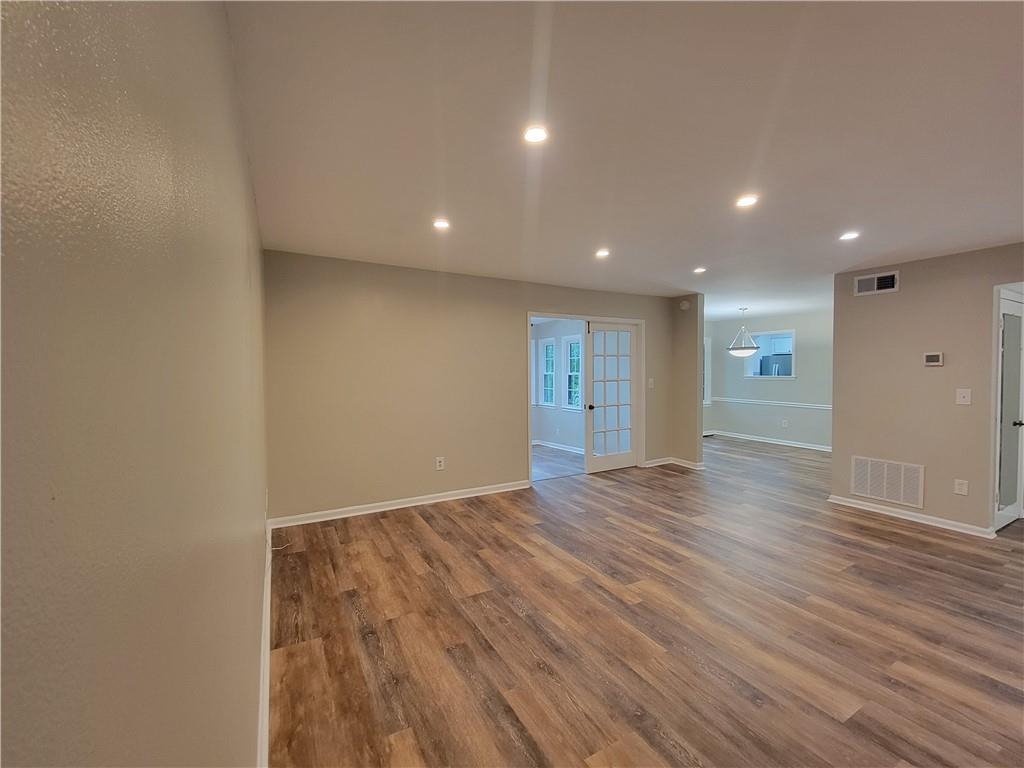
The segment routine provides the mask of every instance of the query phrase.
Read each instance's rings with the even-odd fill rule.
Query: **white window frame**
[[[561,379],[565,388],[563,392],[565,396],[561,407],[566,410],[582,411],[584,396],[583,368],[584,356],[582,334],[562,336],[562,358],[563,366]],[[571,343],[579,343],[580,363],[580,405],[576,406],[571,405],[569,400],[568,381],[570,370],[569,352]]]
[[[555,338],[551,337],[540,340],[538,347],[538,406],[552,408],[557,407],[558,381],[558,356]],[[552,375],[552,402],[545,402],[544,376],[546,375],[546,349],[548,345],[552,347],[553,370]]]
[[[795,329],[779,329],[776,330],[751,331],[750,334],[756,341],[757,337],[764,335],[789,334],[792,336],[792,374],[785,376],[766,376],[754,375],[748,372],[752,369],[753,360],[756,356],[742,359],[743,365],[744,378],[755,380],[791,380],[797,378],[797,335]]]
[[[704,337],[703,358],[703,369],[702,373],[703,379],[703,406],[710,406],[712,403],[711,386],[711,374],[710,353],[712,346],[712,339],[709,337]]]
[[[537,405],[537,362],[536,355],[537,343],[535,339],[530,339],[529,344],[530,386],[530,405]]]

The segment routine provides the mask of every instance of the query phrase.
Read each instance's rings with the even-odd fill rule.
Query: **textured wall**
[[[856,455],[925,465],[925,509],[913,511],[985,528],[993,523],[994,414],[992,409],[994,286],[1024,280],[1024,243],[895,265],[901,271],[899,292],[855,298],[852,286],[856,275],[884,271],[888,266],[835,276],[833,471],[833,494],[850,497],[851,456]],[[944,367],[924,368],[923,352],[944,351]],[[972,405],[963,407],[955,404],[955,389],[972,388]],[[953,495],[953,479],[969,480],[968,496]]]
[[[527,319],[530,312],[592,315],[645,319],[647,335],[647,376],[656,380],[647,394],[646,449],[648,459],[672,455],[672,410],[675,406],[671,301],[664,298],[590,291],[267,251],[265,259],[267,359],[267,404],[271,517],[528,479],[529,412]],[[678,368],[697,382],[698,358],[678,359]],[[447,470],[436,473],[432,462],[435,455],[447,456]],[[699,447],[700,417],[692,424]]]
[[[238,138],[224,11],[220,4],[3,4],[3,529],[3,762],[7,765],[252,765],[256,754],[264,538],[265,476],[259,243],[245,160]]]

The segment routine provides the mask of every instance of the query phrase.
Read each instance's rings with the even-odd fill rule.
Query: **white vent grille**
[[[857,456],[852,457],[851,494],[892,502],[919,508],[923,508],[924,466]]]
[[[899,290],[899,271],[892,271],[890,272],[859,276],[854,279],[854,295],[857,296],[895,292]]]

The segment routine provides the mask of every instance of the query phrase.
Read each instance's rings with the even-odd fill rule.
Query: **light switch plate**
[[[972,390],[969,388],[958,388],[956,391],[956,397],[955,401],[957,405],[971,405],[971,400]]]

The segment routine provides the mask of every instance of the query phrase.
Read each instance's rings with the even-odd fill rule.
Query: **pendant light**
[[[743,324],[731,344],[728,346],[727,350],[732,356],[743,358],[748,357],[756,353],[760,348],[754,340]],[[745,313],[748,308],[743,307],[739,308],[741,313]]]

